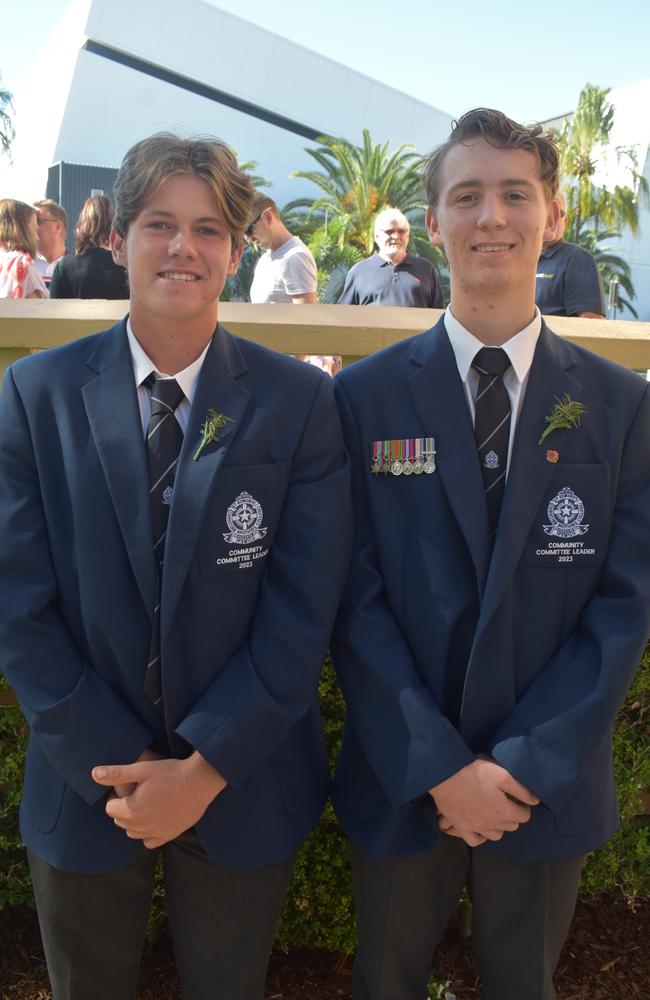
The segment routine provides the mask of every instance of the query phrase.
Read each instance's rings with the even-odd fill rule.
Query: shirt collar
[[[512,337],[501,346],[509,357],[513,371],[519,383],[523,382],[531,366],[542,323],[540,311],[535,306],[535,315],[531,323]],[[444,315],[445,326],[455,357],[461,380],[466,383],[473,359],[479,349],[486,346],[469,332],[453,315],[449,306]]]
[[[544,248],[541,253],[540,258],[546,259],[552,257],[558,250],[564,241],[565,240],[559,240]]]
[[[131,325],[130,318],[127,318],[127,335],[132,361],[136,386],[140,387],[146,378],[153,372],[157,375],[164,375],[167,373],[159,372],[140,344],[135,336]],[[209,343],[199,357],[182,371],[173,376],[182,390],[187,400],[192,403],[196,388],[196,384],[205,356],[209,347]]]
[[[409,263],[410,254],[407,250],[406,256],[397,264],[393,264],[392,260],[384,258],[378,251],[375,251],[375,256],[378,262],[380,267],[389,266],[394,267],[403,267]]]

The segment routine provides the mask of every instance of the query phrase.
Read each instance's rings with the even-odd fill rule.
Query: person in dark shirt
[[[400,210],[390,207],[379,213],[375,221],[374,237],[378,252],[354,265],[349,271],[338,304],[352,304],[443,308],[443,299],[440,279],[436,268],[432,261],[407,253],[410,231],[409,222]]]
[[[115,263],[108,247],[113,216],[112,204],[107,197],[96,195],[87,199],[80,213],[76,229],[75,255],[62,258],[55,267],[50,286],[50,298],[113,299],[129,299],[129,287],[125,268]]]
[[[602,283],[593,256],[585,249],[577,244],[566,242],[563,238],[567,223],[566,204],[563,195],[558,195],[557,200],[560,207],[559,221],[552,241],[544,243],[542,252],[538,262],[536,281],[536,303],[543,315],[575,316],[590,318],[604,318]]]

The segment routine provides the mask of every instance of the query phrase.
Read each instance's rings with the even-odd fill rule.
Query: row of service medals
[[[396,440],[383,440],[373,441],[371,446],[372,454],[370,469],[372,474],[391,474],[395,476],[403,475],[408,476],[434,473],[436,469],[436,460],[435,439],[431,437]]]

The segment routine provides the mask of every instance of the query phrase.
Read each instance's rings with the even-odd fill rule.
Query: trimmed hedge
[[[607,845],[590,856],[583,874],[583,890],[593,893],[615,890],[630,900],[650,896],[650,819],[647,815],[650,785],[650,650],[643,660],[617,723],[614,739],[615,763],[622,821],[621,828]],[[308,946],[346,952],[354,949],[353,898],[345,839],[338,827],[332,809],[328,806],[318,826],[300,850],[278,934],[278,944],[282,947]],[[0,909],[32,900],[28,867],[18,834],[17,814],[22,779],[26,726],[17,708],[0,708]],[[331,665],[326,663],[320,687],[324,727],[332,761],[336,760],[342,727],[343,703]]]

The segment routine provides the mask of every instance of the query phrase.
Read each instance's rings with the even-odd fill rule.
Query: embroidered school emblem
[[[547,513],[551,524],[542,526],[546,534],[561,538],[570,538],[585,534],[590,526],[582,524],[585,513],[585,509],[581,500],[569,487],[565,487],[551,500],[547,508]]]
[[[497,454],[492,450],[487,453],[485,457],[484,464],[486,468],[493,470],[499,468],[499,458]]]
[[[173,490],[172,486],[168,485],[163,492],[162,497],[162,504],[167,506],[171,506],[173,495]]]
[[[267,527],[261,527],[263,518],[263,510],[260,503],[245,491],[238,495],[234,501],[228,508],[226,514],[226,522],[230,532],[223,533],[224,540],[232,544],[246,544],[263,538],[267,532]]]

